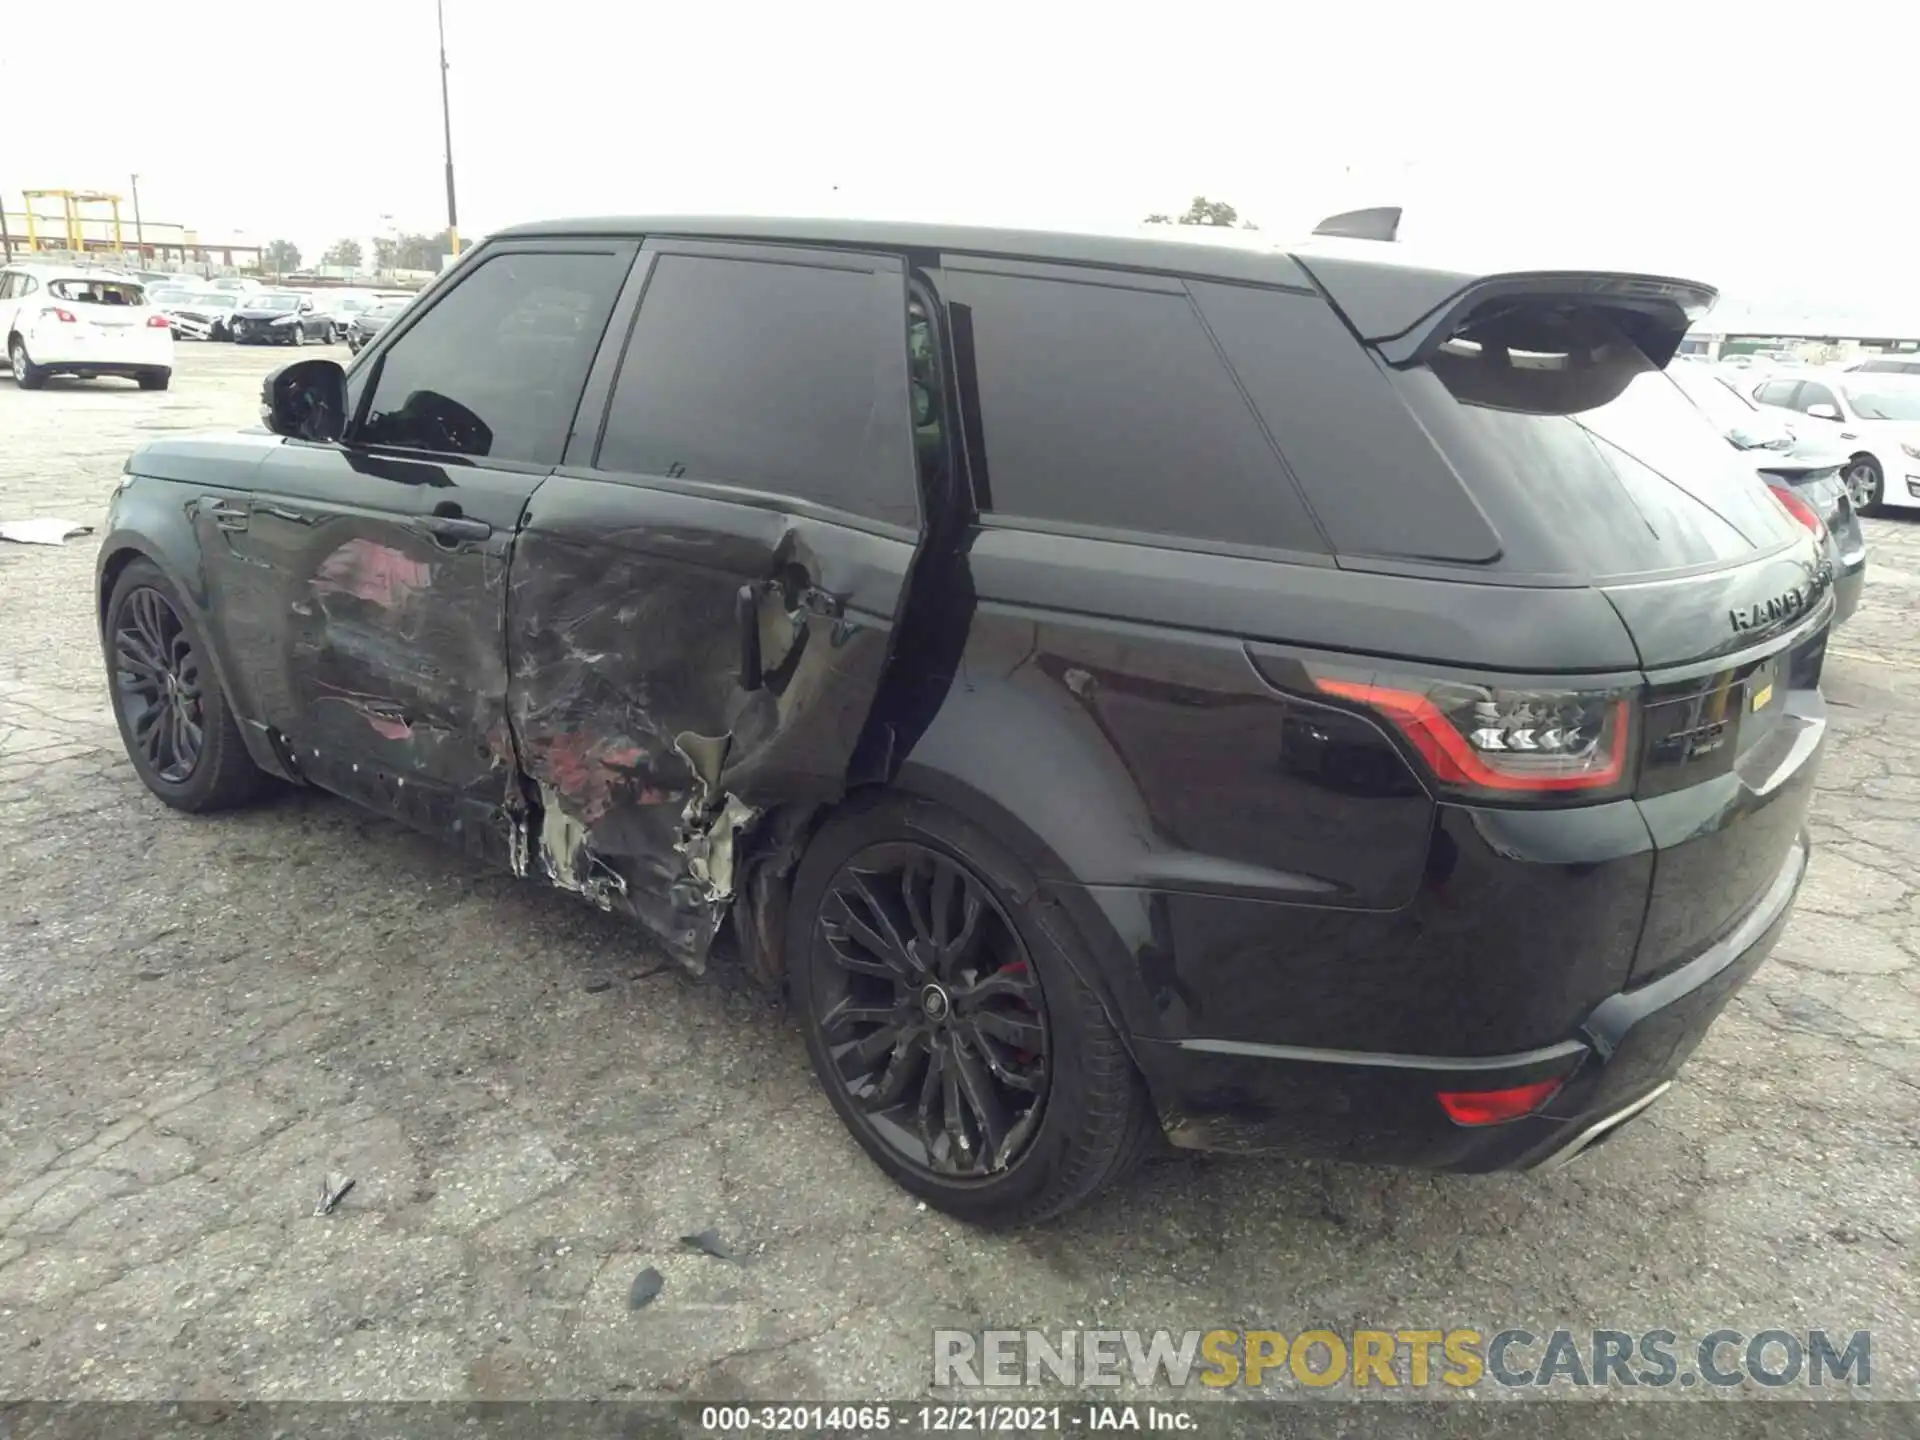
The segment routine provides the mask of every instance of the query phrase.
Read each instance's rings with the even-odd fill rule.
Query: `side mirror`
[[[269,374],[263,383],[262,418],[269,429],[277,435],[319,442],[337,442],[344,432],[346,417],[346,379],[344,369],[335,361],[318,359],[292,363]]]
[[[300,302],[298,309],[302,313],[311,313],[315,308],[314,302],[310,300],[304,300]]]
[[[1805,413],[1812,417],[1832,421],[1837,421],[1841,419],[1841,414],[1835,405],[1823,402],[1809,405]]]

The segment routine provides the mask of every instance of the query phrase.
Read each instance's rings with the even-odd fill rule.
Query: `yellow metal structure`
[[[27,229],[27,247],[30,253],[41,250],[34,206],[35,199],[53,198],[61,200],[65,248],[83,254],[87,247],[84,230],[85,218],[81,213],[81,206],[104,204],[111,206],[112,224],[112,248],[117,252],[125,252],[120,211],[121,196],[98,191],[49,190],[25,190],[24,195]]]

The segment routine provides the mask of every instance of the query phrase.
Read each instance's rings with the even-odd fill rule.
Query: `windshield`
[[[192,292],[177,288],[156,288],[148,292],[149,300],[153,303],[172,303],[192,299]]]
[[[1847,386],[1844,392],[1859,418],[1871,420],[1920,421],[1920,386],[1877,385],[1872,388],[1861,386]]]
[[[405,307],[406,301],[390,301],[379,304],[369,311],[370,318],[390,319],[400,313]]]
[[[297,308],[299,297],[292,295],[263,295],[252,297],[248,302],[248,308],[278,311],[291,311]]]
[[[368,302],[360,299],[348,297],[336,300],[333,306],[334,310],[340,313],[354,313],[368,308]]]
[[[193,298],[193,302],[197,307],[216,309],[228,309],[235,308],[238,302],[238,297],[231,294],[221,293],[214,293]]]

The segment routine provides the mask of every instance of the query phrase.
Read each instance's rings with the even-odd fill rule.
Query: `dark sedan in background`
[[[404,310],[408,302],[404,300],[385,300],[355,314],[346,330],[346,342],[350,350],[356,354]]]
[[[1667,371],[1699,409],[1720,429],[1731,445],[1748,455],[1763,479],[1796,519],[1822,537],[1835,574],[1836,626],[1857,610],[1864,584],[1867,546],[1843,475],[1851,456],[1817,434],[1798,435],[1779,411],[1756,405],[1732,382],[1704,363],[1676,359]]]
[[[312,297],[288,292],[265,292],[246,296],[234,312],[229,326],[235,343],[268,343],[302,345],[310,341],[331,345],[337,337],[335,322],[329,315],[321,311]]]

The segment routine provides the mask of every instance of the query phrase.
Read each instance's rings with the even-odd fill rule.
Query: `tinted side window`
[[[409,449],[539,463],[558,463],[586,377],[626,270],[625,258],[611,253],[508,253],[488,259],[437,301],[378,361],[379,367],[359,442]]]
[[[1337,554],[1483,564],[1499,556],[1502,542],[1429,438],[1393,393],[1391,383],[1327,303],[1317,296],[1217,284],[1193,284],[1195,298],[1274,438]]]
[[[949,310],[963,370],[971,353],[985,454],[986,490],[981,503],[1004,515],[1244,545],[1318,551],[1325,549],[1296,490],[1185,294],[1120,288],[1103,284],[954,270],[948,273]]]
[[[907,317],[902,279],[861,269],[668,253],[657,256],[615,386],[596,464],[604,470],[707,481],[786,495],[906,526],[918,521],[907,376]]]
[[[1810,382],[1804,384],[1794,400],[1794,408],[1804,412],[1816,404],[1824,404],[1833,405],[1837,403],[1833,392],[1824,385]]]
[[[1765,383],[1756,393],[1755,398],[1761,403],[1785,407],[1790,401],[1798,381],[1773,381]]]

